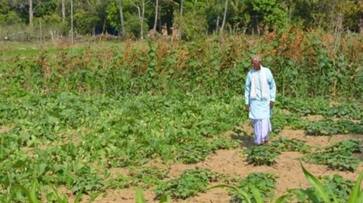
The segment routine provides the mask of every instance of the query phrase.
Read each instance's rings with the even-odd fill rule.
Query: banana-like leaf
[[[283,195],[279,197],[275,200],[275,202],[273,203],[285,203],[286,202],[288,197],[290,196],[288,195]]]
[[[262,200],[262,196],[259,190],[256,188],[252,186],[251,185],[251,190],[254,198],[256,202],[257,203],[264,203],[263,198]]]
[[[171,199],[169,195],[162,195],[160,199],[159,203],[171,203]]]
[[[358,200],[363,198],[362,195],[363,197],[363,192],[361,190],[361,183],[363,179],[363,173],[361,173],[358,177],[355,184],[353,188],[350,196],[348,200],[348,203],[354,203],[361,202],[363,201],[358,201]]]
[[[137,188],[135,194],[135,199],[136,203],[144,203],[146,202],[144,196],[143,191],[139,188]]]
[[[334,194],[329,194],[329,193],[320,181],[308,171],[306,170],[302,164],[303,163],[300,163],[303,170],[303,172],[306,178],[309,182],[314,188],[321,199],[326,203],[330,203],[331,202],[329,196],[331,196]]]
[[[20,186],[21,189],[26,193],[28,197],[28,201],[31,203],[40,203],[42,202],[38,199],[37,194],[37,190],[36,192],[37,188],[36,189],[37,185],[37,182],[35,181],[33,181],[31,186],[30,189],[25,188],[24,186]]]

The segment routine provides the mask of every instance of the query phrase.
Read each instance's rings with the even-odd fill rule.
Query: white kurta
[[[257,145],[263,143],[268,140],[268,135],[272,128],[270,121],[271,114],[270,103],[275,101],[276,91],[276,86],[271,72],[268,68],[263,67],[259,70],[251,69],[247,75],[245,86],[245,104],[250,106],[249,114],[249,118],[251,119],[254,129],[254,141]]]

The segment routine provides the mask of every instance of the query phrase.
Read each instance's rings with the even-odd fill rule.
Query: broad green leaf
[[[251,185],[251,190],[254,198],[256,202],[257,203],[264,203],[263,198],[262,200],[262,196],[259,190],[256,189],[258,188],[256,188],[252,186]]]
[[[171,199],[169,195],[162,195],[160,198],[160,199],[159,203],[171,203]]]
[[[138,188],[136,189],[135,198],[135,202],[138,203],[144,203],[146,202],[144,196],[142,189]]]
[[[279,197],[275,200],[275,202],[273,203],[285,203],[286,202],[288,197],[290,196],[288,195],[283,195]]]
[[[323,201],[323,202],[328,203],[330,202],[330,200],[329,196],[334,194],[329,194],[326,189],[320,181],[308,171],[306,170],[302,164],[303,163],[300,163],[303,170],[304,174],[306,178],[309,182],[314,188],[319,196]]]
[[[354,203],[359,202],[357,201],[362,198],[359,197],[361,197],[363,192],[362,192],[360,188],[361,188],[361,183],[363,179],[363,173],[361,173],[358,177],[355,184],[353,188],[350,196],[348,200],[348,203]]]

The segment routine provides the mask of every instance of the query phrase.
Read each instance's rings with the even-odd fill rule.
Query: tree
[[[226,21],[228,6],[228,0],[225,0],[225,4],[223,18],[222,24],[220,29],[220,33],[223,33],[224,28]]]
[[[122,0],[119,0],[119,11],[120,17],[121,29],[121,33],[120,31],[121,36],[124,36],[126,34],[124,22],[123,6],[123,4]]]
[[[156,32],[158,17],[159,4],[159,0],[154,0],[156,1],[155,6],[155,15],[154,22],[153,31]]]
[[[184,0],[180,0],[180,16],[183,16],[183,12]]]
[[[33,1],[31,0],[29,0],[29,24],[32,28],[33,24]]]
[[[74,23],[73,8],[73,0],[71,0],[71,37],[72,45],[74,42]]]
[[[62,21],[64,24],[65,20],[65,0],[62,0],[61,2],[62,16]]]
[[[145,0],[140,0],[140,2],[139,2],[141,5],[135,3],[135,7],[137,8],[139,21],[140,21],[140,38],[143,39],[144,37],[144,26],[145,10]]]

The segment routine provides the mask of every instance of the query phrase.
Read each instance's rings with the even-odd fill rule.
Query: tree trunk
[[[33,24],[33,1],[31,0],[29,0],[29,24],[32,28]]]
[[[65,0],[62,0],[61,5],[62,3],[62,21],[64,24],[65,20]]]
[[[183,8],[184,0],[181,0],[180,5],[180,16],[184,15],[183,14]]]
[[[214,32],[218,33],[219,27],[220,16],[218,16],[216,22],[216,31]]]
[[[223,33],[224,28],[227,14],[228,6],[228,0],[225,0],[225,5],[223,19],[222,24],[220,29],[220,33]]]
[[[158,10],[159,4],[159,0],[156,0],[155,11],[155,15],[154,24],[153,31],[156,32],[158,17],[158,12],[159,8]]]
[[[121,31],[121,36],[124,36],[126,34],[124,25],[124,21],[123,8],[122,0],[119,0],[119,11],[120,15]]]
[[[140,23],[140,39],[143,39],[144,32],[143,28],[144,20],[144,10],[145,8],[144,4],[144,0],[141,0],[141,9],[139,5],[135,5],[136,9],[137,7],[138,12],[138,16]]]
[[[74,42],[74,26],[73,11],[73,0],[71,0],[71,37],[72,45]]]
[[[140,21],[141,23],[141,29],[140,31],[141,39],[144,39],[144,25],[145,9],[145,2],[144,0],[140,1],[142,2],[142,12]]]

